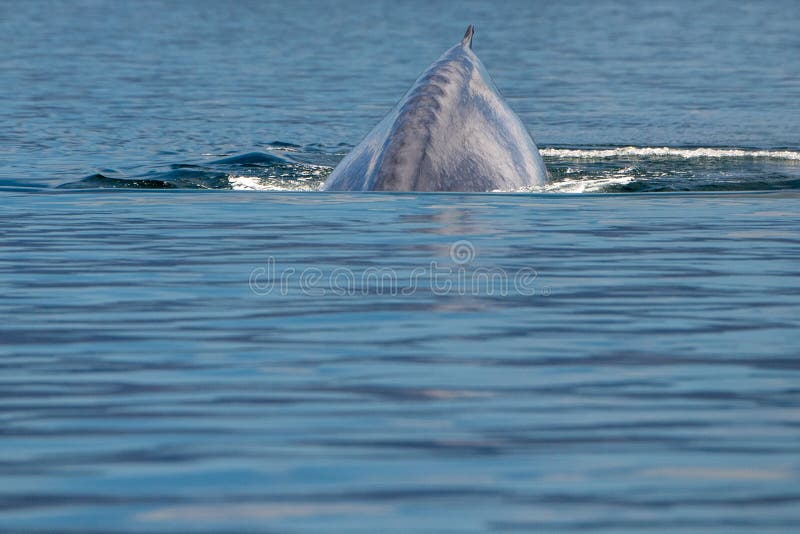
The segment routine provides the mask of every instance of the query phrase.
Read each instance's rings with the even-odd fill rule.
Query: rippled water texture
[[[338,160],[370,130],[411,85],[419,73],[460,38],[468,22],[477,25],[474,47],[499,87],[541,147],[555,181],[542,192],[594,192],[797,189],[800,178],[800,146],[796,127],[800,122],[800,6],[792,0],[752,3],[681,1],[643,5],[639,2],[506,2],[496,5],[468,0],[453,2],[292,2],[291,7],[277,2],[45,2],[0,2],[0,67],[3,73],[0,110],[6,121],[0,131],[0,187],[47,187],[222,188],[282,190],[315,190]],[[263,158],[246,165],[219,162],[254,154]]]
[[[10,531],[322,531],[469,531],[544,528],[622,530],[790,531],[800,520],[798,321],[800,246],[797,193],[612,195],[340,195],[234,192],[133,192],[62,194],[7,193],[2,222],[2,397],[0,524]],[[502,276],[479,278],[487,269]]]
[[[391,2],[0,2],[0,533],[28,533],[597,531],[602,532],[795,532],[800,524],[800,190],[798,5],[794,2],[565,3]],[[511,194],[325,194],[314,191],[338,160],[376,123],[427,65],[461,36],[467,23],[476,23],[475,49],[541,147],[554,181],[542,189]]]

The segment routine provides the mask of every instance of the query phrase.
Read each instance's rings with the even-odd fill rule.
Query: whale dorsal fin
[[[461,42],[462,46],[471,49],[472,45],[472,40],[474,33],[474,25],[469,25],[466,30]]]

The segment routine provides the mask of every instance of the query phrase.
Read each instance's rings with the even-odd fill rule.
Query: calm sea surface
[[[579,531],[796,532],[800,525],[800,7],[797,2],[507,2],[147,2],[0,2],[0,532],[380,532]],[[339,159],[377,122],[429,63],[458,40],[469,22],[477,25],[474,48],[541,148],[554,182],[539,189],[508,194],[323,194],[315,191]]]

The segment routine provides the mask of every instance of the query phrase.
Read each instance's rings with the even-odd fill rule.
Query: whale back
[[[323,190],[366,191],[472,191],[515,190],[532,185],[541,185],[547,181],[547,170],[534,142],[524,125],[503,99],[482,63],[470,48],[474,29],[470,26],[461,42],[448,50],[424,72],[392,110],[337,166],[323,185]]]

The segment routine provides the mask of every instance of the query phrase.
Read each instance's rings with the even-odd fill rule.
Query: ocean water
[[[800,526],[800,114],[800,3],[681,1],[650,5],[636,2],[357,2],[3,1],[0,7],[0,532],[481,532],[485,531],[712,532],[795,532]],[[539,145],[554,181],[538,190],[485,194],[340,194],[315,191],[335,164],[378,121],[427,65],[458,40],[467,24],[476,24],[474,48]]]
[[[542,149],[554,181],[541,192],[603,192],[796,189],[800,183],[800,32],[800,6],[794,0],[750,3],[695,1],[656,2],[504,2],[499,5],[471,1],[351,2],[280,2],[148,1],[8,1],[0,2],[0,67],[3,73],[0,186],[35,188],[218,188],[314,191],[338,160],[372,128],[430,63],[461,38],[468,23],[476,24],[474,49]]]

